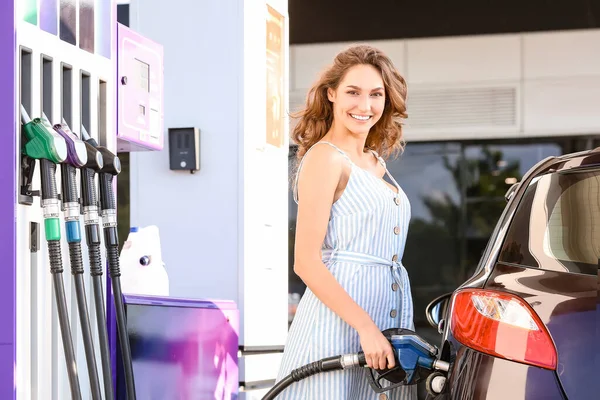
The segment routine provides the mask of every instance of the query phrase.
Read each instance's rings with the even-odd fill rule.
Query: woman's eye
[[[379,97],[383,96],[383,93],[379,92],[372,94],[375,96],[379,96]]]
[[[354,95],[359,94],[355,91],[348,91],[347,93],[351,95]]]

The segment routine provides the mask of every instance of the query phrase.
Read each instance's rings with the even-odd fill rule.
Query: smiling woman
[[[407,118],[405,99],[407,92],[406,82],[386,55],[374,48],[367,46],[354,46],[337,55],[332,66],[324,72],[318,81],[308,92],[305,109],[295,115],[299,120],[292,133],[292,138],[299,146],[297,155],[300,159],[310,147],[323,138],[330,129],[334,121],[334,98],[339,96],[341,101],[338,108],[352,107],[354,114],[342,117],[342,122],[352,116],[355,120],[368,121],[362,128],[367,128],[368,135],[365,146],[386,157],[398,152],[402,147],[402,120]],[[376,119],[363,108],[372,104],[380,112]],[[374,74],[378,75],[378,79],[372,80]],[[367,82],[377,85],[368,87]],[[369,94],[368,98],[362,95]]]
[[[294,185],[294,198],[298,204],[295,244],[294,270],[308,287],[298,306],[289,334],[278,376],[279,381],[296,368],[326,357],[363,351],[368,366],[381,370],[394,367],[395,359],[390,343],[380,331],[390,328],[414,329],[412,299],[409,278],[402,261],[410,216],[410,205],[405,194],[386,168],[384,158],[402,149],[402,119],[406,117],[406,84],[388,57],[378,50],[368,46],[356,46],[342,52],[309,93],[305,110],[299,114],[300,120],[292,135],[298,144],[300,162]],[[278,400],[318,399],[374,400],[383,398],[408,400],[414,397],[414,387],[395,388],[381,397],[370,388],[366,375],[360,370],[330,371],[325,377],[312,376],[283,391]],[[386,174],[392,184],[383,179]]]

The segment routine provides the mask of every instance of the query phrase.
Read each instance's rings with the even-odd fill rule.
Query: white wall
[[[171,294],[176,297],[237,299],[237,270],[230,267],[238,263],[239,186],[241,143],[239,139],[242,105],[237,99],[242,89],[242,81],[239,77],[243,74],[241,38],[243,18],[240,2],[234,1],[218,2],[211,1],[181,0],[165,2],[161,0],[131,1],[130,24],[132,29],[164,46],[164,117],[165,135],[168,128],[183,127],[198,127],[201,131],[201,170],[195,174],[171,171],[169,167],[168,140],[165,136],[165,149],[161,152],[131,153],[131,226],[157,225],[160,229],[163,257],[169,272]]]
[[[266,31],[267,6],[265,0],[170,0],[140,0],[131,2],[130,24],[133,29],[164,46],[165,128],[194,126],[201,130],[201,170],[194,174],[169,170],[168,141],[163,152],[131,153],[131,225],[144,226],[155,224],[160,230],[163,257],[169,274],[171,295],[175,297],[235,300],[239,306],[241,319],[240,344],[247,346],[283,346],[287,335],[287,190],[287,166],[288,140],[280,149],[266,144]],[[254,363],[252,380],[274,379],[279,359]],[[287,27],[287,0],[272,0],[268,3],[284,16]],[[287,68],[288,41],[286,29],[285,48],[286,57],[284,82],[288,83]],[[246,368],[242,365],[242,380]]]
[[[593,30],[417,39],[375,41],[369,42],[387,53],[408,82],[408,119],[406,123],[406,138],[413,141],[442,139],[507,137],[592,134],[600,132],[600,113],[597,106],[600,95],[600,29]],[[291,107],[296,110],[303,101],[306,92],[321,70],[332,61],[336,53],[353,43],[324,43],[291,46]]]

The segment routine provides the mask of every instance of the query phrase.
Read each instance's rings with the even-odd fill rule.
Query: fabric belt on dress
[[[401,262],[390,260],[376,256],[363,253],[355,252],[344,250],[326,249],[322,249],[322,261],[326,264],[333,262],[347,262],[368,265],[372,265],[390,267],[391,272],[399,285],[402,292],[404,292],[404,285],[405,279],[408,280],[408,275],[407,271]]]
[[[368,265],[377,265],[393,267],[400,264],[397,262],[376,256],[363,253],[349,251],[345,250],[327,249],[322,249],[322,259],[324,263],[333,262],[350,262]]]

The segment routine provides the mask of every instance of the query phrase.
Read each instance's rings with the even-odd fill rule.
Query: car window
[[[499,261],[530,267],[596,275],[598,270],[600,255],[600,168],[595,169],[552,173],[536,178],[528,187],[515,214],[502,248]]]

